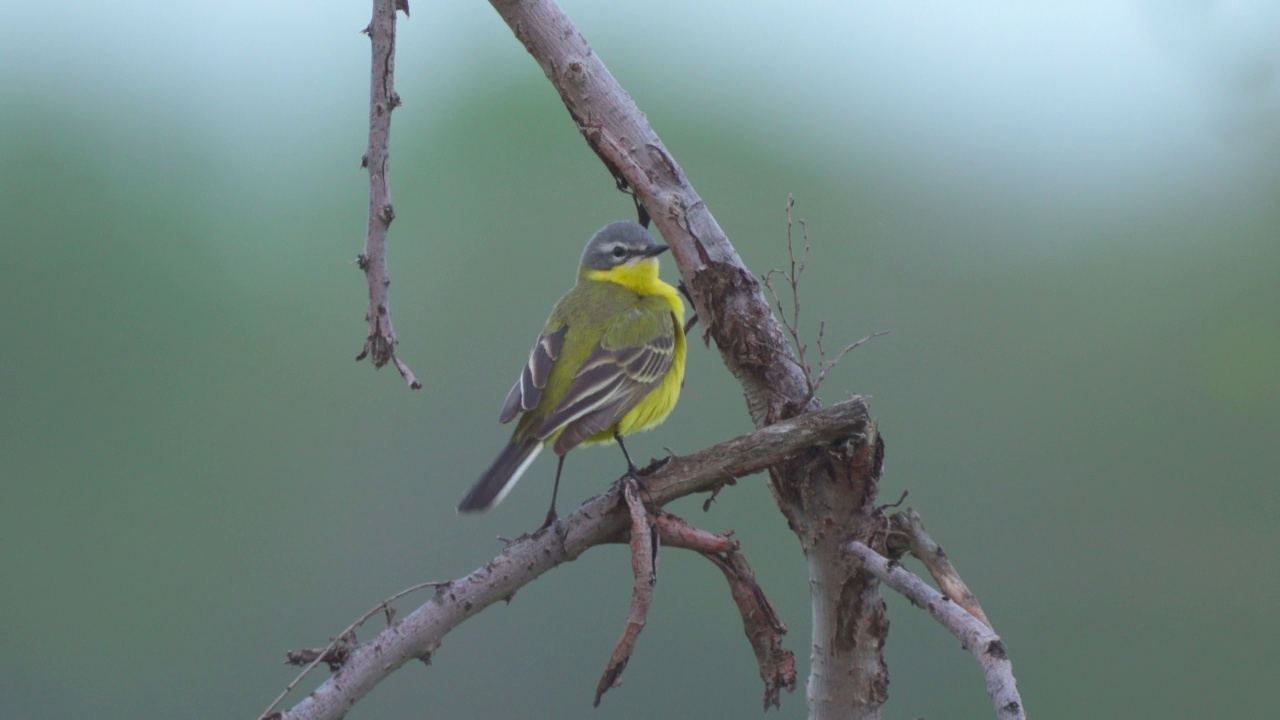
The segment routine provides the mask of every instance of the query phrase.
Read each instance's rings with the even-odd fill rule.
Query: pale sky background
[[[940,193],[953,183],[973,183],[973,156],[986,158],[994,178],[1034,183],[1035,201],[1055,204],[1063,212],[1089,212],[1106,205],[1119,188],[1149,186],[1151,202],[1193,194],[1252,173],[1273,173],[1280,140],[1280,4],[1264,0],[1112,2],[738,2],[564,3],[567,13],[612,62],[644,61],[651,74],[623,83],[636,95],[661,92],[674,97],[715,98],[696,111],[723,115],[725,123],[758,115],[763,122],[733,122],[764,141],[783,135],[806,162],[846,163],[838,127],[855,119],[876,134],[860,140],[904,160],[930,164]],[[11,4],[0,38],[5,85],[52,96],[70,96],[88,113],[141,127],[181,118],[229,153],[252,154],[266,144],[289,148],[289,138],[353,112],[351,97],[367,81],[363,67],[352,59],[367,50],[356,31],[368,20],[360,3],[228,2],[210,6],[149,2]],[[405,111],[445,117],[461,96],[539,71],[484,2],[419,3],[401,27],[399,83],[426,89]],[[1065,239],[1047,235],[1014,250],[1036,254]],[[128,111],[130,94],[154,100],[142,116]]]

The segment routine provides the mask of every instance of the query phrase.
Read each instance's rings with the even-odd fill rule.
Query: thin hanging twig
[[[357,264],[365,272],[368,285],[369,301],[365,319],[369,324],[369,333],[356,361],[369,357],[375,368],[380,368],[389,362],[393,363],[412,390],[423,387],[410,369],[395,353],[396,337],[392,324],[389,300],[389,280],[386,258],[386,238],[395,214],[392,203],[389,178],[389,145],[392,113],[402,102],[394,87],[396,28],[396,11],[401,10],[408,16],[408,0],[373,0],[373,18],[363,32],[370,37],[372,52],[368,147],[362,159],[362,166],[368,170],[370,185],[368,222],[365,249],[357,258]]]

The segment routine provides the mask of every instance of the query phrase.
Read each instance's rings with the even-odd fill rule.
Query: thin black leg
[[[643,492],[649,503],[654,502],[649,492],[644,481],[641,478],[640,471],[633,462],[624,444],[621,436],[615,430],[614,437],[622,451],[628,464],[628,477],[635,482],[639,490]]]
[[[698,322],[699,318],[697,313],[696,306],[686,285],[681,281],[678,285],[678,289],[688,302],[693,311],[691,316],[684,326],[683,331],[687,335],[694,325]]]
[[[634,478],[638,478],[638,469],[631,459],[620,434],[619,435],[615,429],[614,437],[623,453],[628,465],[628,473]]]
[[[544,528],[551,525],[557,520],[558,516],[556,509],[556,500],[558,493],[558,487],[562,470],[566,455],[560,455],[558,459],[557,469],[551,502],[546,518],[542,527]]]

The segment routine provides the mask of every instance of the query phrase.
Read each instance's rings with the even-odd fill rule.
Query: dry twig
[[[825,321],[820,321],[816,342],[819,352],[819,358],[816,375],[806,358],[807,346],[802,340],[800,330],[801,303],[799,297],[800,281],[806,266],[811,245],[804,219],[798,220],[804,240],[804,246],[800,259],[796,259],[794,251],[792,209],[794,205],[794,197],[788,193],[785,209],[787,224],[787,244],[789,259],[789,271],[773,269],[762,275],[763,285],[771,295],[782,323],[793,340],[796,354],[785,356],[800,369],[805,379],[808,390],[797,406],[804,407],[813,399],[826,376],[848,353],[871,339],[888,333],[888,331],[877,331],[848,345],[830,361],[826,360],[826,353],[824,345]],[[792,300],[790,318],[773,283],[774,276],[782,276],[790,287]]]
[[[787,629],[758,583],[744,555],[739,552],[739,544],[731,538],[732,532],[719,534],[696,528],[677,516],[664,511],[653,515],[650,519],[664,546],[692,550],[704,556],[719,568],[726,579],[744,625],[744,631],[756,657],[764,687],[764,708],[779,707],[781,690],[794,691],[797,682],[794,654],[781,646]]]
[[[621,675],[633,653],[640,633],[645,626],[657,577],[658,549],[658,536],[650,521],[649,513],[641,499],[636,479],[629,475],[623,480],[623,493],[631,520],[629,539],[631,550],[634,579],[631,606],[623,633],[616,646],[597,687],[593,706],[598,707],[605,692],[621,684]]]
[[[771,308],[759,280],[745,264],[669,150],[581,32],[552,0],[489,0],[518,39],[538,63],[587,142],[615,178],[621,178],[650,215],[668,244],[701,321],[726,367],[742,386],[746,407],[757,428],[812,410],[817,404],[802,371],[795,365],[787,335]],[[810,448],[770,467],[770,490],[802,549],[809,574],[813,629],[807,697],[812,716],[874,720],[887,696],[888,673],[882,649],[889,629],[878,585],[869,574],[854,568],[842,540],[869,536],[883,519],[874,509],[884,445],[873,423],[867,423],[864,432],[837,447]]]
[[[391,361],[412,390],[423,387],[410,369],[395,353],[396,338],[390,312],[386,255],[386,240],[389,228],[395,216],[391,198],[389,178],[389,143],[392,111],[402,103],[394,87],[396,24],[396,10],[409,13],[408,0],[373,0],[373,18],[364,31],[370,38],[372,52],[368,147],[362,159],[362,166],[368,170],[370,185],[368,222],[365,249],[357,258],[358,265],[366,274],[369,296],[369,303],[365,318],[369,325],[369,335],[356,361],[369,357],[375,368],[380,368]]]
[[[787,244],[789,259],[789,271],[785,272],[776,268],[768,271],[762,277],[763,284],[770,293],[778,312],[781,321],[793,340],[796,355],[789,357],[804,374],[811,390],[813,384],[810,368],[805,358],[807,347],[801,339],[799,326],[800,314],[799,283],[805,269],[810,246],[807,230],[803,220],[800,221],[804,238],[804,248],[798,264],[794,252],[792,210],[794,203],[794,196],[789,194],[784,208],[787,222]],[[792,303],[790,318],[773,283],[774,276],[782,276],[788,283],[791,289]]]
[[[763,706],[766,711],[770,706],[780,708],[781,690],[794,691],[797,683],[794,653],[782,647],[782,639],[788,630],[756,581],[754,574],[743,555],[736,551],[721,553],[702,553],[721,570],[729,584],[732,596],[743,620],[745,633],[753,649],[765,689]]]
[[[886,540],[888,556],[896,561],[904,552],[908,552],[922,562],[928,570],[943,594],[960,605],[990,628],[994,628],[983,611],[976,597],[963,581],[943,550],[926,532],[921,517],[915,509],[909,507],[890,516],[891,531]]]
[[[332,671],[338,670],[346,661],[348,655],[356,640],[355,631],[369,619],[380,612],[385,612],[388,626],[392,622],[395,613],[390,603],[409,594],[428,587],[438,587],[447,583],[435,582],[423,582],[405,589],[384,600],[354,622],[332,639],[330,644],[322,649],[306,649],[287,653],[286,664],[297,665],[307,664],[303,671],[292,681],[283,690],[260,716],[260,720],[277,720],[282,717],[281,713],[272,713],[277,706],[321,661],[326,662]]]
[[[651,521],[658,532],[662,545],[694,551],[703,554],[714,554],[736,552],[740,545],[730,537],[732,533],[719,534],[696,528],[677,516],[664,511],[656,514]]]
[[[871,573],[915,604],[924,609],[957,638],[979,663],[986,679],[987,690],[999,720],[1025,720],[1025,713],[1005,647],[999,636],[987,625],[897,563],[889,560],[861,542],[853,541],[846,548]]]
[[[373,639],[347,650],[340,671],[320,685],[297,705],[279,717],[283,720],[337,720],[384,678],[411,659],[429,657],[449,630],[496,602],[508,599],[519,589],[560,564],[574,560],[589,549],[622,536],[631,523],[628,514],[621,509],[616,488],[585,502],[576,512],[533,534],[515,539],[492,561],[469,575],[441,585],[431,600],[397,621]],[[728,477],[744,477],[764,470],[812,447],[825,452],[845,444],[849,438],[869,432],[870,421],[861,398],[856,398],[772,425],[691,455],[673,458],[645,479],[648,500],[655,508],[695,492],[704,492]]]

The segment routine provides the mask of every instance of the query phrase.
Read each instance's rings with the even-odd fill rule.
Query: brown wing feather
[[[537,406],[553,366],[559,356],[568,327],[567,325],[551,333],[542,332],[538,337],[530,354],[529,359],[505,400],[499,419],[501,423],[506,423],[515,418],[519,413],[528,411]]]
[[[591,412],[567,425],[555,442],[554,450],[558,455],[563,455],[591,437],[606,430],[616,423],[627,410],[620,409],[627,399],[621,397]]]
[[[589,438],[610,428],[659,384],[672,365],[674,354],[674,328],[672,316],[667,312],[655,326],[657,332],[639,345],[610,346],[616,335],[627,336],[626,332],[606,333],[576,373],[564,397],[537,429],[536,436],[545,440],[560,431],[554,447],[555,452],[562,455]]]

